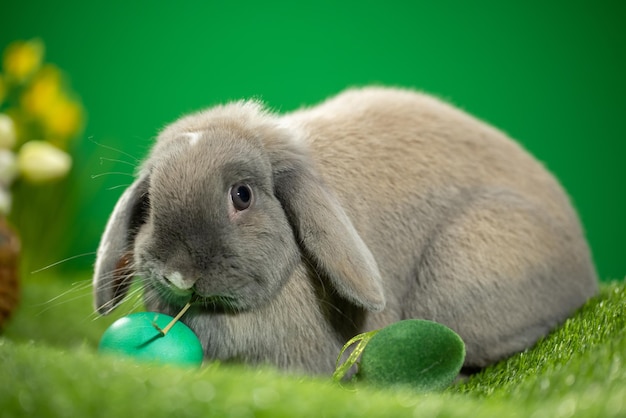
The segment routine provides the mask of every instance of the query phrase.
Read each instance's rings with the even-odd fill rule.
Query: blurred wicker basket
[[[16,232],[10,227],[5,218],[0,216],[0,333],[17,306],[19,301],[19,267],[20,241]]]

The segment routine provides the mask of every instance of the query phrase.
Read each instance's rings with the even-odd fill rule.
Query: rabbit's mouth
[[[201,295],[194,290],[184,291],[168,286],[157,281],[151,285],[158,295],[158,297],[169,305],[176,308],[181,308],[185,305],[190,302],[194,310],[200,310],[213,313],[237,313],[246,310],[237,298],[233,296],[220,294],[205,296]]]
[[[197,294],[194,294],[191,300],[192,306],[196,306],[204,311],[208,311],[214,313],[236,313],[244,310],[241,305],[235,297],[224,295],[213,295],[206,297],[201,296]]]

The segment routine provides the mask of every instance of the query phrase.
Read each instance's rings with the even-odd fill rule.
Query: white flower
[[[0,113],[0,148],[8,149],[12,148],[15,144],[16,140],[16,135],[14,123],[12,119],[8,115]]]
[[[25,143],[21,148],[17,159],[19,171],[26,180],[36,183],[40,183],[57,179],[64,177],[70,170],[72,162],[71,157],[63,151],[47,142],[34,140]]]
[[[15,154],[11,151],[7,149],[0,149],[0,186],[4,186],[7,187],[11,185],[18,173],[17,163]]]

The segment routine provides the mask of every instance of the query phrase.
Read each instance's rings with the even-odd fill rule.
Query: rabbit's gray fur
[[[466,366],[482,367],[531,346],[585,302],[597,289],[596,275],[580,223],[564,191],[542,165],[500,131],[428,95],[400,89],[368,88],[349,90],[319,105],[281,116],[269,112],[256,102],[244,100],[186,116],[164,129],[139,173],[137,181],[122,195],[109,220],[98,251],[94,281],[96,308],[105,315],[124,297],[130,275],[143,276],[147,309],[175,314],[193,293],[196,303],[183,320],[200,336],[207,358],[273,364],[281,368],[316,373],[331,373],[339,349],[353,335],[408,318],[425,318],[445,324],[460,334],[467,346]],[[228,194],[232,184],[248,183],[253,189],[253,203],[248,210],[236,211]]]

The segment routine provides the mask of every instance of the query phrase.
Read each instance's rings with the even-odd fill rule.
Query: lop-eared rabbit
[[[120,304],[134,275],[142,282],[146,309],[175,315],[190,299],[194,303],[182,320],[200,337],[207,359],[274,365],[282,369],[315,374],[332,372],[340,348],[351,336],[409,318],[431,319],[454,329],[466,343],[466,367],[481,368],[529,347],[575,311],[597,290],[596,274],[578,217],[562,187],[541,164],[502,132],[431,96],[407,90],[382,88],[351,89],[318,105],[283,115],[273,114],[256,101],[239,101],[185,116],[164,129],[137,174],[137,179],[121,196],[108,222],[98,250],[94,278],[95,307],[104,315]]]

